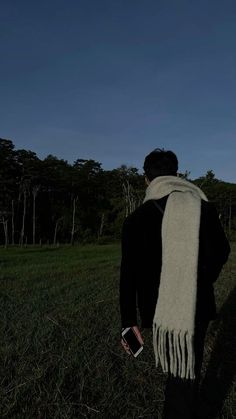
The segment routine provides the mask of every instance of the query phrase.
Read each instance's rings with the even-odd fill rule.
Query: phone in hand
[[[136,357],[140,354],[143,349],[143,346],[139,341],[137,336],[133,330],[132,327],[128,327],[123,330],[121,334],[122,335],[122,339],[127,343],[131,352],[134,357]]]

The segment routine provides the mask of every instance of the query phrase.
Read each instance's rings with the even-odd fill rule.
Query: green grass
[[[144,350],[138,359],[129,358],[120,345],[120,326],[118,293],[119,285],[120,244],[56,248],[0,249],[0,330],[1,336],[0,363],[0,417],[13,419],[54,418],[122,418],[127,419],[145,418],[152,419],[160,417],[163,405],[165,377],[160,370],[155,368],[151,330],[142,330],[145,341]],[[214,389],[224,402],[221,418],[233,418],[235,414],[236,392],[236,380],[234,376],[236,371],[236,343],[235,339],[236,321],[236,265],[235,261],[236,246],[232,244],[233,248],[230,259],[216,284],[216,291],[219,319],[213,323],[208,332],[203,370],[207,373],[206,388],[213,388],[208,401],[202,406],[205,410],[210,403],[216,404]]]

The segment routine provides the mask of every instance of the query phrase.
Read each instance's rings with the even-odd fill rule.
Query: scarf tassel
[[[168,330],[161,327],[154,323],[153,326],[153,344],[156,364],[156,368],[160,361],[160,363],[164,372],[171,373],[174,377],[178,376],[184,379],[195,379],[195,374],[194,370],[195,365],[194,348],[194,338],[193,334],[184,331]]]

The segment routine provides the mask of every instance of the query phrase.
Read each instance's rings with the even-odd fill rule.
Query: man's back
[[[123,327],[137,324],[136,309],[136,304],[138,306],[142,324],[143,327],[151,327],[157,300],[159,286],[162,261],[162,248],[161,229],[163,213],[168,196],[158,200],[150,200],[146,202],[139,207],[130,215],[126,219],[123,226],[122,237],[122,253],[120,287],[120,303],[122,323]],[[199,319],[213,319],[216,315],[213,288],[213,282],[216,280],[223,265],[227,260],[230,249],[218,216],[214,206],[210,203],[202,200],[201,205],[198,276],[197,299],[196,313]],[[158,204],[159,208],[155,205],[155,201]]]

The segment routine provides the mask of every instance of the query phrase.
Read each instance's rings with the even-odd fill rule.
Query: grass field
[[[0,418],[24,419],[45,418],[49,419],[74,418],[123,418],[132,419],[143,418],[152,419],[160,417],[163,404],[165,378],[160,369],[155,368],[150,330],[142,330],[145,341],[144,350],[138,359],[130,358],[120,347],[120,324],[118,298],[120,253],[120,244],[111,245],[55,248],[18,248],[0,249],[0,335],[1,339],[0,388]],[[209,329],[207,337],[204,366],[205,378],[203,384],[208,402],[204,401],[202,407],[205,411],[211,406],[222,407],[222,413],[216,417],[228,419],[236,416],[236,247],[233,243],[231,257],[215,286],[219,314],[218,318]]]

